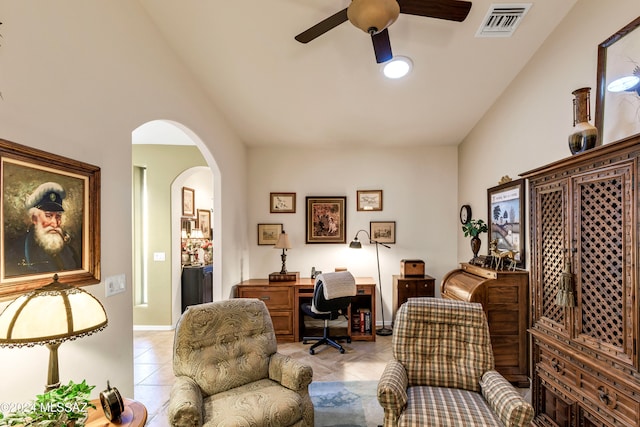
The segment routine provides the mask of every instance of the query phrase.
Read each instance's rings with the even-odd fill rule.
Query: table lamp
[[[275,245],[274,244],[274,249],[282,249],[281,259],[282,261],[282,265],[281,269],[280,274],[287,274],[286,263],[286,250],[292,248],[288,235],[283,229]]]
[[[79,288],[58,282],[58,275],[55,274],[51,283],[20,296],[8,305],[0,315],[0,346],[7,347],[31,347],[37,345],[45,345],[50,349],[47,384],[44,391],[49,391],[60,386],[58,366],[58,348],[62,342],[93,334],[105,328],[108,322],[105,310],[101,303],[91,294]]]
[[[384,311],[384,307],[382,293],[382,284],[381,280],[380,267],[378,246],[381,245],[385,247],[390,249],[390,246],[372,239],[371,238],[369,233],[365,230],[359,230],[356,234],[354,238],[349,245],[350,248],[355,249],[361,249],[362,245],[358,238],[359,232],[364,232],[367,236],[369,240],[369,243],[375,243],[376,247],[377,270],[378,272],[378,281],[380,289],[380,301],[382,320],[382,328],[376,330],[376,334],[382,336],[387,336],[392,334],[392,330],[385,327]]]

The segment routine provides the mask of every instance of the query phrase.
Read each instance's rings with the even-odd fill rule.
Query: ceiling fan
[[[349,21],[355,26],[370,34],[372,41],[377,63],[386,62],[393,57],[387,28],[397,19],[401,13],[461,22],[465,20],[470,10],[472,3],[468,1],[456,0],[353,0],[349,6],[297,35],[295,39],[302,43],[307,43],[343,23]]]

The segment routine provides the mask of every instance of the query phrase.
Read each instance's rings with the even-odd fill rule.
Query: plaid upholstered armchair
[[[384,409],[384,426],[499,426],[527,426],[533,418],[533,408],[510,383],[494,370],[494,360],[486,317],[480,304],[432,298],[413,298],[399,308],[395,319],[392,346],[394,359],[388,363],[379,382],[377,391],[378,401]]]
[[[312,379],[312,368],[277,352],[276,340],[269,312],[264,303],[257,299],[232,299],[223,301],[191,306],[183,314],[176,327],[174,343],[173,367],[176,379],[171,392],[169,404],[169,422],[171,426],[189,427],[208,426],[250,426],[279,427],[283,426],[314,427],[314,408],[308,392],[308,386]]]

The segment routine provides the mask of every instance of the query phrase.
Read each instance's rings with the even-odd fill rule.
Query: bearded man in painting
[[[56,182],[45,182],[37,187],[27,199],[25,205],[31,224],[23,239],[18,239],[15,246],[6,254],[5,261],[6,276],[10,276],[80,269],[81,265],[80,258],[68,243],[69,237],[61,227],[64,213],[63,200],[66,196],[64,188]]]

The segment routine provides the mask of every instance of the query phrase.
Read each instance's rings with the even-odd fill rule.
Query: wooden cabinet
[[[509,271],[499,271],[462,263],[460,268],[447,273],[443,279],[441,287],[441,298],[481,303],[486,314],[489,327],[496,368],[507,380],[520,387],[529,387],[528,342],[527,330],[528,324],[528,295],[529,291],[528,282],[529,273],[523,270]]]
[[[640,426],[640,377],[637,345],[639,329],[638,294],[638,160],[640,156],[640,138],[631,138],[624,141],[606,145],[523,174],[529,180],[531,232],[531,279],[533,356],[532,401],[536,412],[535,425],[545,426]],[[558,305],[557,298],[566,262],[571,268],[572,305]]]
[[[212,276],[213,268],[211,264],[206,266],[183,266],[181,281],[181,303],[182,313],[186,310],[187,306],[205,303],[212,301]]]
[[[413,276],[393,275],[393,296],[392,317],[392,321],[395,320],[395,315],[398,309],[408,298],[417,297],[434,297],[435,289],[435,279],[429,275],[417,276]]]

